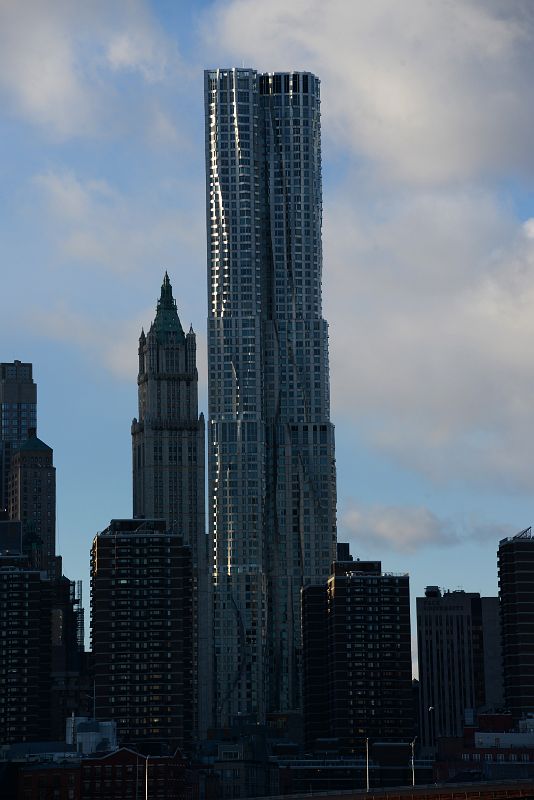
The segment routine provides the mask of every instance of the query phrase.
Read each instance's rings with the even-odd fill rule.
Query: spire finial
[[[160,333],[173,331],[183,337],[183,331],[177,313],[176,302],[173,296],[172,287],[167,270],[165,272],[161,288],[160,300],[158,299],[156,317],[154,323],[155,328]]]
[[[175,302],[173,298],[172,291],[172,286],[167,271],[165,271],[161,289],[160,303],[164,303],[166,308],[171,308],[174,303],[175,307]]]

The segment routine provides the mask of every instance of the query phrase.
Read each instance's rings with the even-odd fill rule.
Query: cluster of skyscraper
[[[325,581],[336,553],[334,433],[329,414],[327,326],[321,315],[321,197],[319,81],[308,73],[264,75],[245,69],[205,73],[208,246],[209,256],[208,368],[209,388],[208,457],[209,533],[204,528],[204,418],[198,415],[194,332],[183,333],[168,277],[164,281],[154,324],[139,342],[139,417],[132,422],[133,452],[134,519],[115,523],[96,538],[93,550],[93,603],[110,587],[104,569],[118,569],[118,562],[101,561],[96,555],[108,539],[126,548],[126,531],[139,546],[122,554],[123,568],[135,554],[164,540],[154,534],[155,520],[164,520],[169,532],[179,535],[191,554],[193,676],[191,686],[195,731],[205,732],[209,724],[229,724],[241,714],[264,724],[269,713],[302,710],[301,590],[306,585]],[[105,708],[120,719],[138,692],[138,681],[131,690],[109,691],[109,636],[114,637],[111,619],[104,637],[93,614],[92,632],[97,671],[102,651],[102,693],[115,698],[115,705]],[[147,711],[139,714],[138,734],[162,733],[165,714],[162,710],[148,722]],[[152,675],[169,674],[156,664],[153,644],[132,657]],[[110,614],[118,614],[120,589],[108,596]],[[116,671],[118,684],[125,686],[125,660]],[[142,708],[164,707],[145,694]],[[154,698],[162,695],[163,678],[157,677]],[[96,698],[99,706],[100,680],[96,679]],[[145,622],[154,641],[155,628]]]
[[[91,554],[91,661],[83,677],[71,654],[83,652],[80,600],[62,574],[55,548],[55,476],[51,449],[36,437],[36,390],[29,363],[2,364],[0,386],[0,507],[6,510],[0,524],[1,631],[0,676],[0,724],[5,742],[41,737],[44,729],[27,721],[51,713],[44,683],[33,698],[32,674],[45,675],[43,652],[64,643],[61,711],[84,711],[88,686],[96,719],[116,721],[120,741],[134,745],[152,744],[164,752],[179,746],[190,752],[211,726],[229,727],[245,719],[258,724],[304,714],[305,748],[315,750],[319,742],[336,738],[347,751],[361,750],[366,740],[413,742],[417,729],[421,744],[431,749],[439,736],[459,735],[466,713],[507,705],[516,717],[534,710],[534,656],[530,656],[531,615],[534,610],[534,541],[528,534],[500,544],[501,618],[498,599],[429,587],[417,608],[421,679],[418,713],[412,687],[409,576],[383,574],[380,562],[353,561],[346,545],[337,545],[334,434],[329,405],[328,326],[322,315],[320,84],[311,73],[260,74],[250,69],[227,69],[205,73],[207,237],[208,241],[208,526],[205,517],[205,421],[199,412],[195,332],[182,329],[168,274],[164,278],[153,324],[139,339],[138,416],[132,421],[133,518],[115,520],[94,538]],[[501,633],[504,650],[504,689],[501,674]]]
[[[81,683],[84,670],[84,626],[80,581],[77,585],[62,576],[61,556],[56,555],[55,526],[56,488],[52,449],[36,436],[37,390],[32,377],[32,364],[16,361],[0,365],[0,742],[63,738],[67,714],[85,709],[88,686]]]

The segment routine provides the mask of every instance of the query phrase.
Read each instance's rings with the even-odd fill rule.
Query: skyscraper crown
[[[164,334],[174,333],[179,337],[184,337],[184,333],[178,316],[176,304],[172,291],[172,286],[166,270],[161,289],[161,294],[157,304],[156,316],[151,328],[160,339],[166,335]]]

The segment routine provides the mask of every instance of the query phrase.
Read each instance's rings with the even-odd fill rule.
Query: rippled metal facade
[[[309,73],[260,74],[250,68],[206,71],[205,80],[209,315],[208,319],[210,532],[213,538],[216,718],[223,724],[242,713],[263,721],[267,713],[301,709],[301,587],[326,580],[334,556],[336,536],[334,434],[329,408],[328,328],[321,311],[322,222],[320,120],[320,81]]]

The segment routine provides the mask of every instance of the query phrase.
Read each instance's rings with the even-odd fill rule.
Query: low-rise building
[[[500,780],[534,778],[534,720],[523,720],[521,726],[514,727],[511,713],[479,715],[477,726],[465,726],[462,737],[443,737],[438,740],[438,748],[434,771],[436,780],[461,780],[468,776],[480,780]]]

